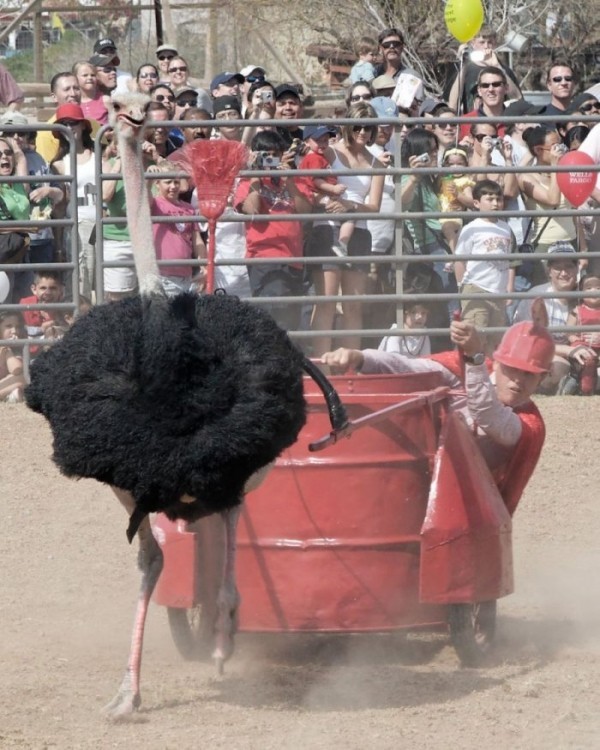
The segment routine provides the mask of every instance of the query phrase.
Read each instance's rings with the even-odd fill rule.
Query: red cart
[[[331,377],[353,423],[353,434],[318,452],[308,449],[331,430],[323,397],[312,380],[305,380],[309,419],[297,442],[281,455],[265,483],[247,497],[239,527],[237,569],[241,603],[238,629],[253,632],[354,633],[447,627],[462,664],[476,665],[489,650],[495,631],[496,599],[513,592],[511,520],[472,434],[458,414],[449,411],[449,390],[441,386],[437,373]],[[193,657],[211,635],[216,592],[208,590],[208,582],[219,578],[210,574],[209,565],[218,565],[219,516],[189,525],[158,516],[154,529],[166,561],[153,598],[168,609],[173,638],[184,656]]]

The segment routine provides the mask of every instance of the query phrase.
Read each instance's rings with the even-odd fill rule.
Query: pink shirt
[[[157,260],[176,260],[191,259],[193,255],[193,234],[198,225],[193,222],[179,222],[175,223],[153,223],[153,234]],[[197,212],[188,204],[182,201],[171,202],[157,195],[152,201],[151,208],[152,216],[194,216]],[[189,278],[194,274],[191,266],[176,265],[178,266],[162,266],[160,270],[161,275]]]
[[[104,125],[108,123],[108,111],[104,102],[104,98],[102,94],[98,94],[96,98],[85,102],[81,101],[81,107],[86,118],[90,120],[95,120],[101,124]]]

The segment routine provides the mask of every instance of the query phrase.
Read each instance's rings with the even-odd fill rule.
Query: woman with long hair
[[[72,72],[77,78],[81,91],[81,106],[84,116],[89,120],[94,120],[104,125],[108,123],[108,110],[110,97],[99,90],[97,82],[97,74],[96,67],[87,61],[83,60],[75,63],[72,67]]]
[[[151,63],[144,63],[138,68],[131,88],[135,91],[149,95],[152,88],[158,84],[159,80],[159,72],[156,66]]]
[[[67,103],[58,107],[55,121],[70,128],[75,143],[78,216],[78,256],[80,280],[80,292],[89,298],[95,285],[95,246],[92,234],[95,227],[96,215],[96,195],[94,187],[96,183],[96,161],[90,121],[84,115],[83,108],[74,103]],[[70,149],[70,140],[62,133],[56,132],[59,145],[58,153],[50,166],[58,174],[72,176]],[[70,204],[67,196],[67,211]]]
[[[384,175],[348,175],[343,173],[352,170],[382,168],[382,164],[369,152],[368,147],[374,143],[377,131],[377,124],[355,125],[350,124],[341,127],[342,139],[332,145],[327,145],[323,150],[323,154],[336,174],[338,183],[347,186],[343,196],[336,198],[317,196],[317,202],[332,218],[326,218],[315,221],[307,247],[307,255],[336,257],[339,253],[335,230],[340,226],[333,218],[336,213],[366,212],[375,214],[380,210],[384,181]],[[354,299],[342,302],[343,319],[342,324],[345,330],[360,330],[363,322],[363,303],[359,297],[365,293],[369,263],[356,265],[351,262],[352,256],[366,256],[371,252],[371,236],[364,220],[357,220],[346,250],[349,263],[325,263],[321,266],[313,266],[313,280],[317,295],[336,296],[341,288],[342,295],[352,295]],[[315,303],[311,326],[316,331],[333,329],[336,315],[336,301]],[[373,109],[367,102],[359,102],[349,107],[346,118],[364,119],[377,117]],[[313,340],[313,356],[318,356],[331,349],[331,335],[322,335]],[[352,334],[344,337],[340,344],[349,348],[360,347],[360,335]]]

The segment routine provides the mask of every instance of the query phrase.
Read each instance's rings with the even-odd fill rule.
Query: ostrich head
[[[144,125],[146,117],[147,110],[150,100],[146,95],[139,93],[127,93],[113,96],[111,100],[111,106],[110,123],[118,132],[120,136],[127,138],[133,138],[138,137]]]

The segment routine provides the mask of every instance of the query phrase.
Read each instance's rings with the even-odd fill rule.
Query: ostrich
[[[195,520],[213,513],[223,513],[225,532],[225,565],[218,595],[213,656],[220,670],[232,652],[238,602],[234,571],[236,526],[243,494],[259,485],[279,453],[294,442],[306,419],[301,371],[308,370],[324,389],[328,384],[265,311],[225,295],[197,296],[185,293],[169,300],[162,291],[153,245],[150,214],[139,146],[148,100],[144,95],[132,94],[113,98],[114,118],[126,195],[128,218],[140,291],[139,296],[99,306],[77,321],[61,341],[35,359],[25,399],[30,408],[45,415],[53,432],[53,459],[65,476],[94,478],[110,485],[129,515],[128,540],[139,535],[139,563],[142,579],[126,673],[115,698],[105,708],[110,717],[122,719],[141,705],[140,676],[144,625],[151,595],[162,568],[162,553],[151,532],[148,513],[161,512],[173,519]],[[330,385],[326,394],[332,417],[339,426],[346,417]]]

